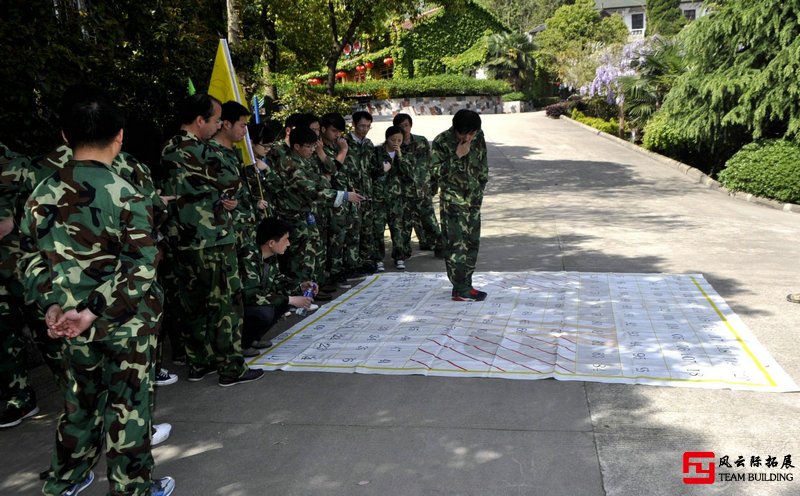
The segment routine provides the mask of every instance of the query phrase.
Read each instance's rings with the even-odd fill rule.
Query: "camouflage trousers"
[[[407,205],[412,199],[399,196],[387,201],[387,219],[389,227],[392,244],[392,257],[395,261],[408,259],[411,255],[411,218],[407,214],[409,209]]]
[[[360,255],[360,242],[362,218],[361,210],[363,206],[357,206],[354,204],[346,203],[344,207],[350,211],[348,217],[349,221],[345,231],[343,261],[345,273],[357,271],[362,267],[363,261]]]
[[[385,232],[387,221],[387,202],[372,202],[371,223],[371,237],[372,243],[369,260],[373,262],[382,262],[385,257]]]
[[[359,215],[358,256],[358,261],[360,268],[367,264],[372,264],[376,261],[373,258],[373,253],[375,249],[373,221],[373,215],[374,205],[371,202],[367,203],[363,203],[356,209]]]
[[[453,286],[454,291],[458,293],[464,293],[472,289],[472,276],[474,272],[479,249],[481,222],[479,207],[464,207],[440,202],[440,212],[446,269],[448,277]]]
[[[152,404],[156,334],[146,336],[105,340],[83,343],[70,340],[64,350],[68,386],[65,395],[65,408],[58,421],[55,450],[52,457],[50,474],[42,489],[44,495],[59,495],[71,485],[83,480],[98,461],[105,443],[107,471],[111,495],[150,495],[151,473],[154,463],[151,452]]]
[[[316,278],[324,267],[324,260],[320,255],[321,246],[320,233],[316,224],[309,225],[305,222],[294,221],[292,227],[292,231],[290,235],[290,245],[284,254],[279,257],[280,271],[291,281],[292,285],[299,287],[303,281],[320,281]]]
[[[407,198],[406,207],[406,216],[412,221],[408,224],[413,227],[419,241],[420,247],[427,249],[440,249],[442,246],[441,233],[438,221],[437,221],[433,205],[433,201],[431,197],[425,197],[421,198]],[[410,232],[406,235],[410,240]]]
[[[345,255],[348,236],[350,235],[353,223],[353,214],[350,209],[350,205],[347,202],[339,207],[334,208],[331,212],[327,236],[327,268],[332,280],[336,280],[345,274]]]
[[[60,390],[64,389],[64,375],[62,367],[62,340],[54,340],[48,337],[43,314],[36,305],[25,305],[22,287],[11,270],[0,270],[0,399],[18,407],[36,404],[35,392],[28,382],[28,363],[27,346],[29,339],[23,330],[24,325],[28,326],[34,342],[52,373]]]
[[[242,307],[242,290],[239,275],[235,244],[229,244],[196,250],[182,250],[177,254],[181,285],[179,295],[184,315],[183,330],[188,362],[194,368],[216,367],[221,376],[238,377],[246,370],[241,352]]]
[[[307,239],[311,246],[306,248],[315,254],[315,259],[311,276],[300,280],[310,280],[315,281],[322,285],[327,282],[326,271],[330,272],[330,259],[328,247],[329,227],[330,229],[332,208],[324,207],[315,212],[315,225],[310,225],[300,226],[300,229],[304,229],[310,232]],[[307,261],[310,259],[307,252],[302,258]]]
[[[164,291],[164,310],[162,314],[160,338],[156,355],[157,367],[159,369],[162,357],[161,348],[163,344],[164,336],[168,336],[170,341],[173,359],[185,355],[185,345],[183,337],[182,327],[186,321],[179,298],[181,282],[179,278],[180,274],[176,257],[177,250],[167,248],[162,251],[164,257],[158,266],[158,280]]]

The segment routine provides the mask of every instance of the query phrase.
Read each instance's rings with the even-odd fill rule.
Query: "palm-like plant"
[[[625,106],[629,121],[635,127],[642,127],[661,106],[666,95],[672,87],[677,77],[685,71],[686,63],[681,47],[676,41],[659,38],[653,38],[652,49],[637,66],[637,75],[620,77],[618,81],[625,96]]]
[[[532,76],[535,65],[535,60],[531,54],[535,47],[525,34],[518,33],[494,33],[488,37],[487,48],[488,59],[486,65],[495,78],[510,80],[516,92],[522,89],[524,83]]]

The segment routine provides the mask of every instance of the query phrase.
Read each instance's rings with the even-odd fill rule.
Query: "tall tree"
[[[574,0],[480,0],[478,1],[497,15],[499,19],[508,25],[515,28],[521,32],[527,32],[544,23],[547,19],[551,17],[560,6],[574,3]]]
[[[527,36],[520,33],[496,33],[489,36],[487,46],[488,58],[486,65],[496,78],[510,80],[515,90],[519,91],[523,88],[523,83],[532,78],[535,67],[535,61],[532,55],[534,45],[528,40]]]
[[[680,0],[647,0],[646,5],[646,20],[647,18],[646,33],[648,36],[653,35],[671,36],[677,34],[685,24],[686,20],[680,8]]]
[[[661,112],[665,113],[672,125],[711,151],[723,148],[733,151],[752,138],[779,137],[798,139],[800,135],[800,79],[796,76],[800,70],[800,3],[775,0],[748,0],[719,3],[712,14],[701,18],[687,26],[680,36],[685,44],[688,70],[679,77],[665,99]]]

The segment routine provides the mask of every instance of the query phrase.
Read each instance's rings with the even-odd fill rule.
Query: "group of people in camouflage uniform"
[[[354,112],[350,133],[341,114],[289,116],[279,139],[273,142],[253,127],[255,164],[245,164],[236,144],[248,133],[249,110],[235,102],[220,102],[206,94],[191,95],[178,108],[179,131],[161,150],[160,178],[152,178],[150,168],[121,150],[124,121],[116,107],[98,90],[84,85],[67,91],[59,113],[65,144],[43,157],[23,157],[0,145],[0,384],[3,399],[0,427],[12,427],[38,413],[34,391],[28,382],[23,329],[26,324],[65,397],[65,409],[59,418],[55,449],[43,489],[44,494],[77,494],[94,480],[92,469],[105,445],[111,494],[171,494],[175,484],[169,476],[153,480],[151,449],[161,424],[153,425],[154,386],[172,384],[178,377],[161,367],[161,345],[168,334],[174,363],[189,365],[188,381],[198,381],[215,372],[222,387],[256,381],[264,371],[248,368],[243,359],[271,346],[264,334],[291,306],[307,312],[366,274],[384,271],[384,230],[389,225],[395,269],[404,270],[411,253],[411,231],[415,228],[421,247],[444,257],[454,301],[483,300],[487,295],[471,286],[480,237],[480,208],[489,171],[479,115],[465,109],[454,116],[453,127],[437,136],[432,145],[423,137],[411,134],[412,117],[398,113],[380,146],[366,138],[373,120],[369,112]],[[439,191],[441,232],[433,208],[433,196]]]

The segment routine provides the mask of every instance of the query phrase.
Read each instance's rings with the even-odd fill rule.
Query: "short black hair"
[[[178,110],[178,120],[181,125],[190,124],[200,115],[204,120],[208,120],[213,115],[215,102],[221,106],[221,102],[215,98],[207,94],[201,93],[197,93],[184,99],[181,103]]]
[[[413,122],[412,118],[409,114],[405,113],[399,113],[394,116],[393,121],[392,121],[394,126],[398,126],[404,122],[404,121],[408,121],[413,127]]]
[[[458,132],[463,134],[481,130],[481,119],[479,114],[474,111],[466,109],[462,109],[457,111],[452,120],[453,128]]]
[[[388,139],[390,136],[398,134],[404,134],[402,129],[400,127],[396,126],[392,126],[388,127],[385,133],[385,139],[389,140]]]
[[[332,127],[342,132],[344,132],[346,128],[346,123],[342,115],[338,113],[325,113],[319,120],[321,127],[330,128]]]
[[[316,144],[316,143],[319,138],[314,131],[307,127],[296,127],[291,130],[289,137],[290,145],[292,148],[296,145]]]
[[[355,126],[360,120],[365,119],[369,122],[373,122],[373,116],[369,112],[361,110],[362,111],[357,111],[353,113],[351,117],[353,126]]]
[[[296,127],[298,122],[299,122],[302,117],[302,113],[293,113],[286,118],[284,124],[284,129],[287,128],[292,128]]]
[[[107,96],[99,87],[89,84],[79,83],[68,87],[63,94],[61,101],[57,110],[58,124],[62,129],[67,122],[69,115],[73,106],[78,103],[90,100],[96,97],[101,97],[108,100]]]
[[[221,105],[221,120],[233,123],[237,122],[242,116],[250,116],[251,114],[247,108],[241,104],[235,101],[228,101]]]
[[[271,240],[276,242],[281,240],[282,237],[288,233],[291,235],[291,225],[284,220],[274,217],[270,217],[262,220],[257,227],[256,240],[259,247]]]
[[[319,122],[320,119],[313,113],[308,112],[300,114],[294,127],[308,127],[315,122]]]
[[[124,117],[117,107],[103,96],[97,95],[92,97],[73,102],[62,117],[63,122],[62,131],[70,147],[74,149],[83,146],[91,146],[104,147],[110,144],[125,125]]]

